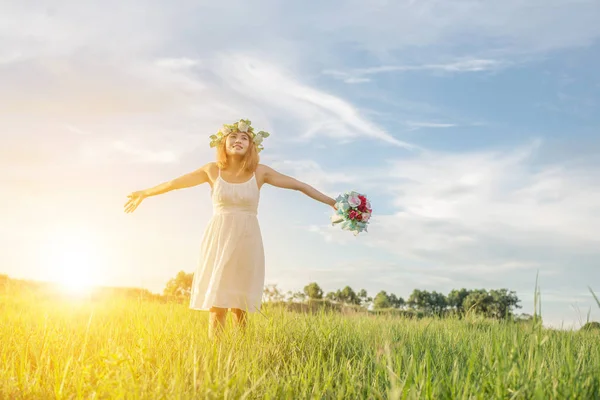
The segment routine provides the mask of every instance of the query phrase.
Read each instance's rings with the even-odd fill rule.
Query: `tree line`
[[[263,301],[270,303],[286,303],[315,304],[343,306],[372,311],[389,311],[408,316],[444,316],[452,314],[459,315],[470,313],[496,319],[505,319],[513,316],[516,309],[521,308],[520,301],[514,291],[506,289],[454,289],[447,294],[415,288],[407,299],[382,290],[372,297],[363,289],[356,291],[349,286],[333,291],[325,293],[317,282],[311,282],[300,291],[284,293],[274,284],[264,286]],[[119,294],[138,299],[151,299],[159,301],[175,301],[184,302],[189,301],[194,274],[181,271],[167,282],[162,294],[155,294],[146,289],[136,288],[105,288],[94,296],[112,295]],[[6,275],[0,274],[0,292],[7,292],[10,286],[20,291],[37,288],[41,283],[13,280]]]
[[[325,294],[317,282],[311,282],[300,291],[283,293],[275,284],[266,285],[263,292],[263,301],[272,303],[286,302],[326,301],[338,304],[360,307],[372,310],[388,310],[393,309],[419,312],[423,315],[442,316],[451,314],[463,316],[466,312],[496,319],[504,319],[512,317],[516,309],[521,308],[520,301],[515,292],[505,288],[497,289],[453,289],[447,294],[434,291],[415,289],[407,299],[392,293],[381,290],[374,297],[370,297],[365,289],[356,291],[349,286]],[[186,298],[190,296],[193,274],[180,271],[175,277],[168,281],[164,290],[164,295],[169,296]]]
[[[399,296],[382,290],[373,297],[368,296],[367,291],[362,289],[357,292],[348,286],[325,294],[317,282],[311,282],[300,291],[283,293],[275,284],[266,285],[263,292],[263,301],[274,304],[283,303],[289,306],[302,306],[287,308],[293,310],[317,310],[321,308],[336,310],[350,308],[355,311],[367,311],[371,313],[390,313],[410,317],[461,315],[472,313],[495,319],[513,319],[517,321],[527,321],[532,320],[541,322],[541,315],[532,316],[528,314],[513,315],[516,309],[521,308],[520,301],[514,292],[507,289],[453,289],[446,295],[435,291],[431,292],[425,290],[415,289],[406,300]],[[189,301],[194,274],[180,271],[176,276],[168,281],[162,294],[154,293],[145,288],[129,287],[104,287],[96,288],[88,296],[90,300],[98,300],[120,298],[126,298],[138,301],[152,301],[166,303],[175,301],[184,303]],[[45,298],[55,298],[60,295],[49,282],[14,279],[4,274],[0,274],[0,297],[27,294]],[[588,321],[580,330],[600,331],[600,322]],[[594,299],[600,307],[600,300],[591,290]]]
[[[520,301],[515,292],[504,288],[500,289],[454,289],[446,295],[440,292],[415,289],[407,299],[392,293],[381,290],[373,297],[368,296],[367,292],[364,288],[357,292],[349,286],[325,294],[317,282],[311,282],[303,288],[301,292],[288,292],[286,297],[277,292],[276,286],[272,285],[265,288],[266,297],[268,301],[295,300],[325,300],[350,305],[360,306],[369,309],[377,310],[394,309],[419,311],[426,315],[442,316],[449,314],[457,314],[462,315],[469,312],[491,318],[502,319],[513,316],[516,309],[521,308]]]

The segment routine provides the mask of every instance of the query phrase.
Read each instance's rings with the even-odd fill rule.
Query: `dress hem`
[[[209,310],[213,307],[228,309],[237,308],[235,309],[240,309],[249,313],[253,313],[260,312],[260,307],[258,308],[254,307],[249,309],[245,309],[244,307],[241,307],[229,305],[225,306],[226,305],[213,305],[211,306],[189,306],[188,308],[193,310],[202,311],[211,311]]]

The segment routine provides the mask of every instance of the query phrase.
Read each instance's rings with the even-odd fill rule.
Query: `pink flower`
[[[359,215],[358,214],[356,211],[352,210],[353,211],[350,211],[348,216],[349,216],[350,219],[357,219],[355,218]]]
[[[363,213],[361,217],[362,217],[362,221],[365,222],[369,220],[371,216],[371,214],[369,213]]]
[[[359,206],[363,202],[359,199],[358,195],[350,195],[348,199],[348,203],[351,207],[355,208]]]

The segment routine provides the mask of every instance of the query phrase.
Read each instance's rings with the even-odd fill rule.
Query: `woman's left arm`
[[[315,200],[335,208],[336,201],[332,198],[322,193],[313,187],[292,177],[280,173],[269,167],[262,165],[264,172],[264,182],[276,187],[295,190],[299,191]]]

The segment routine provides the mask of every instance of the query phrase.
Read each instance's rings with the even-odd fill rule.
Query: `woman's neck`
[[[242,172],[243,165],[242,160],[241,158],[235,157],[230,157],[229,156],[227,169],[236,174],[238,174]]]

